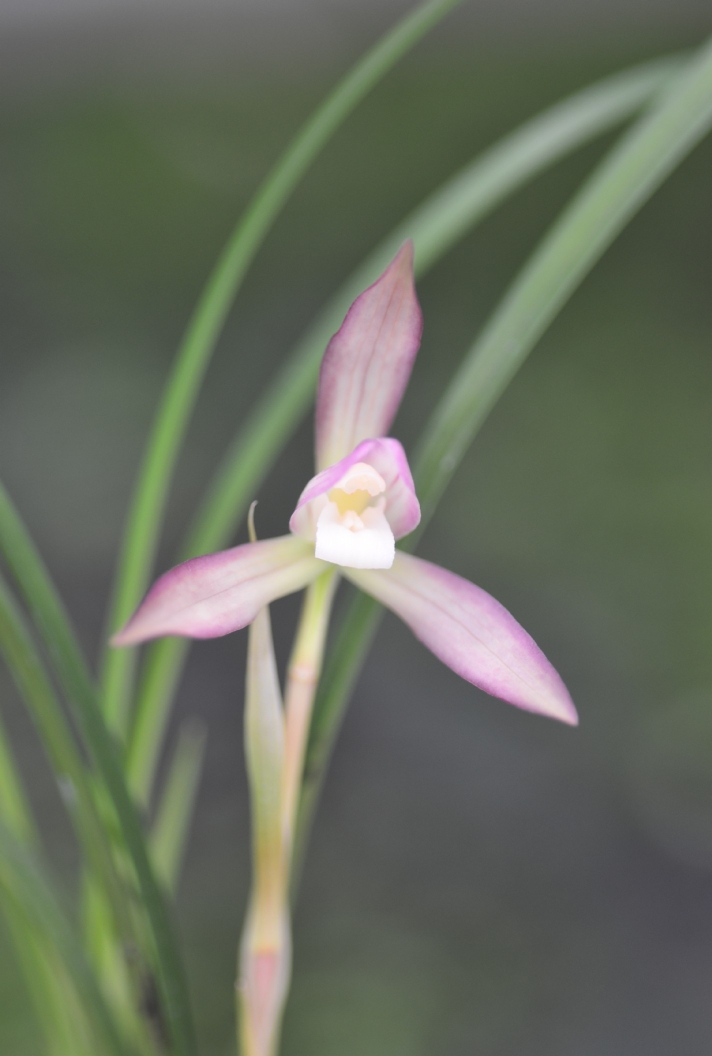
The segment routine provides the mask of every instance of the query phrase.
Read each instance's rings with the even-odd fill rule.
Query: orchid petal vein
[[[378,280],[358,297],[349,310],[341,327],[328,344],[320,370],[316,408],[316,456],[318,469],[322,469],[341,460],[363,440],[386,435],[398,409],[410,376],[422,333],[422,316],[415,292],[413,272],[413,244],[408,240]]]
[[[163,636],[185,636],[195,638],[218,637],[248,626],[261,608],[278,598],[301,589],[318,576],[325,566],[313,557],[313,547],[297,536],[289,535],[247,544],[187,561],[166,573],[158,579],[131,620],[112,640],[114,646],[126,646]]]
[[[527,710],[551,717],[572,725],[578,722],[576,711],[563,681],[531,637],[505,608],[485,591],[459,576],[414,556],[398,552],[391,571],[349,570],[345,573],[354,583],[400,616],[420,641],[457,674],[492,695]]]

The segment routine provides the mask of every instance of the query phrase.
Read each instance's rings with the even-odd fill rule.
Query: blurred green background
[[[706,1056],[712,1049],[712,278],[712,141],[706,142],[673,176],[584,283],[502,399],[455,478],[420,553],[480,583],[513,611],[564,675],[580,711],[580,729],[562,728],[489,699],[439,665],[394,618],[386,619],[352,703],[327,784],[296,915],[295,979],[284,1037],[284,1056],[635,1056]],[[162,381],[206,272],[259,179],[299,123],[379,26],[355,22],[342,48],[275,52],[231,64],[226,38],[188,67],[165,60],[158,40],[132,65],[100,61],[114,37],[74,32],[7,35],[0,107],[0,470],[52,567],[91,656],[97,653],[115,554],[134,473]],[[420,48],[391,75],[338,134],[291,202],[245,285],[211,368],[176,479],[160,566],[164,569],[214,463],[281,359],[313,314],[377,239],[461,163],[558,97],[631,62],[697,43],[708,27],[682,19],[642,31],[643,17],[625,29],[558,39],[480,38],[465,20]],[[231,1050],[235,950],[249,881],[246,791],[241,751],[244,634],[196,646],[180,695],[179,715],[199,714],[209,730],[207,763],[178,908],[204,1056],[223,1056]],[[613,137],[556,166],[486,221],[419,285],[426,325],[422,349],[395,432],[410,448],[459,359],[544,231]],[[70,899],[78,865],[70,831],[35,737],[4,671],[0,671],[0,699],[61,885]],[[258,531],[281,534],[311,466],[311,425],[307,422],[259,494]],[[36,1056],[42,1049],[8,942],[0,932],[0,1053]],[[287,598],[272,611],[281,660],[285,659],[298,602]]]

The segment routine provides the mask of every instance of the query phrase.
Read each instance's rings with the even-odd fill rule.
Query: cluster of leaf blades
[[[155,775],[173,697],[187,653],[187,643],[168,639],[147,648],[139,674],[134,651],[106,652],[100,688],[95,685],[58,595],[9,497],[0,489],[0,549],[26,611],[0,579],[0,648],[38,729],[75,825],[90,879],[100,893],[107,938],[124,965],[139,1027],[124,1022],[111,992],[106,992],[45,876],[37,834],[9,745],[0,726],[0,901],[53,1056],[90,1053],[193,1056],[196,1049],[184,972],[166,897],[176,883],[200,772],[204,734],[196,727],[182,731],[150,833],[146,833],[141,811],[154,797]],[[424,527],[475,433],[539,337],[622,228],[712,125],[712,44],[697,54],[646,65],[614,76],[563,101],[505,138],[440,188],[386,238],[343,285],[286,359],[281,371],[227,451],[180,551],[180,559],[227,545],[256,490],[311,404],[321,353],[353,298],[378,274],[406,236],[415,241],[417,270],[420,276],[484,216],[529,179],[582,144],[644,111],[587,181],[544,238],[469,351],[422,434],[415,463]],[[458,0],[428,0],[385,36],[352,70],[310,120],[261,187],[222,254],[193,315],[166,388],[146,450],[120,558],[110,623],[117,626],[131,613],[150,581],[172,476],[200,386],[225,319],[248,268],[290,194],[320,150],[366,93]],[[318,697],[305,772],[300,827],[302,850],[335,735],[379,618],[379,606],[365,596],[354,597],[330,654]]]

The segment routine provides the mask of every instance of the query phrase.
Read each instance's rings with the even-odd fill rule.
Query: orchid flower
[[[537,645],[504,607],[482,589],[455,574],[396,549],[394,543],[414,530],[420,521],[420,509],[406,455],[399,441],[386,435],[402,399],[420,343],[423,320],[414,287],[412,242],[406,243],[379,279],[356,299],[327,348],[321,365],[316,406],[316,474],[301,492],[286,536],[247,544],[189,560],[160,577],[127,625],[113,638],[113,645],[128,646],[166,635],[208,638],[221,636],[249,625],[266,604],[307,586],[331,566],[401,617],[422,643],[460,676],[492,695],[524,709],[576,725],[577,713],[563,682]]]

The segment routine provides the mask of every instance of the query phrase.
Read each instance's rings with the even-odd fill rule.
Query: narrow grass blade
[[[116,630],[129,618],[145,591],[151,573],[171,477],[188,422],[208,363],[229,309],[247,269],[294,188],[317,155],[355,107],[404,54],[462,0],[428,0],[406,16],[363,57],[312,116],[263,183],[218,260],[191,319],[164,392],[143,461],[125,533],[110,616],[110,630]],[[125,734],[129,718],[131,688],[136,650],[110,650],[106,652],[102,679],[104,708],[111,728]]]
[[[10,896],[0,883],[0,904],[15,951],[16,957],[44,1037],[46,1048],[43,1052],[47,1056],[96,1056],[96,1039],[91,1038],[93,1033],[56,951]]]
[[[416,249],[416,274],[421,277],[450,247],[508,195],[559,158],[631,116],[665,86],[680,66],[680,59],[665,59],[640,66],[609,78],[574,95],[531,120],[475,160],[431,196],[390,234],[338,291],[294,349],[284,367],[234,441],[216,475],[178,558],[182,560],[226,546],[258,485],[312,401],[320,360],[329,338],[339,326],[352,300],[379,275],[405,237],[413,237]],[[130,786],[139,800],[146,803],[150,798],[153,776],[171,702],[189,646],[185,640],[165,639],[149,647],[141,680],[127,762]]]
[[[712,126],[712,42],[694,59],[658,106],[643,117],[609,154],[557,220],[512,287],[455,375],[422,439],[416,458],[419,492],[426,522],[473,436],[513,376],[549,324],[630,219]]]
[[[708,44],[688,65],[659,104],[646,114],[606,157],[554,225],[514,283],[457,372],[425,430],[415,465],[415,479],[423,513],[423,528],[435,510],[439,498],[476,433],[504,389],[553,318],[629,220],[712,126],[712,44]],[[351,690],[376,629],[381,610],[371,599],[358,597],[346,617],[320,688],[306,766],[299,834],[303,849],[328,756]],[[405,541],[410,549],[417,541],[420,530]]]
[[[67,1009],[67,996],[62,966],[56,962],[53,950],[8,895],[6,890],[0,886],[0,903],[26,985],[43,1031],[50,1056],[69,1056],[73,1044],[78,1056],[89,1056],[79,1037],[80,1025],[75,1022],[71,1024]],[[0,721],[0,821],[19,844],[28,847],[39,847],[39,840],[4,727]]]
[[[109,841],[95,807],[89,778],[55,693],[19,612],[4,582],[0,578],[0,650],[32,716],[50,760],[63,798],[76,822],[77,830],[84,852],[105,885],[114,909],[117,926],[125,942],[134,942],[132,915],[127,892],[115,869]]]
[[[179,556],[181,560],[227,545],[256,488],[312,401],[320,362],[327,342],[340,325],[353,299],[379,276],[407,237],[415,243],[415,273],[419,279],[480,221],[520,187],[567,154],[631,117],[669,83],[682,64],[680,58],[665,58],[615,75],[579,92],[536,116],[480,155],[424,201],[389,234],[338,290],[293,350],[279,374],[236,437],[217,472]]]
[[[141,1002],[139,1011],[136,1000],[137,996],[125,954],[116,930],[111,903],[107,898],[104,888],[91,870],[85,868],[82,875],[81,898],[81,919],[84,950],[96,979],[119,1025],[124,1028],[127,1035],[135,1038],[138,1034],[147,1045],[153,1035],[161,1031],[160,1019],[152,1015],[141,1015],[149,1004],[145,999],[145,992],[138,995]]]
[[[19,841],[27,845],[38,845],[38,837],[31,811],[24,790],[20,776],[17,770],[4,725],[0,720],[0,820]]]
[[[17,918],[22,918],[57,951],[63,968],[69,973],[82,1007],[86,1012],[94,1029],[94,1052],[108,1056],[135,1056],[134,1052],[122,1038],[101,995],[78,942],[55,900],[50,887],[33,858],[12,836],[4,826],[0,825],[0,885],[8,901],[14,905]]]
[[[132,1026],[138,1024],[137,1013],[143,1003],[147,981],[153,977],[152,957],[141,953],[141,935],[134,911],[133,892],[120,875],[112,849],[112,842],[98,809],[91,778],[85,767],[68,722],[19,611],[0,577],[0,650],[31,714],[54,771],[60,793],[74,823],[86,864],[100,885],[101,897],[107,908],[107,925],[116,942],[127,992],[132,998],[129,1016]],[[48,983],[46,979],[32,977],[31,984],[41,987]],[[22,927],[11,910],[15,934]],[[31,946],[36,945],[31,934],[28,938]]]
[[[132,863],[153,937],[157,960],[158,982],[162,1008],[178,1056],[190,1056],[195,1048],[193,1027],[184,973],[163,892],[154,875],[140,820],[133,801],[128,792],[124,773],[115,744],[101,714],[93,685],[62,604],[34,545],[4,489],[0,485],[0,548],[19,585],[26,603],[51,656],[60,682],[94,764],[98,777],[115,813],[123,849]]]
[[[182,865],[189,829],[193,816],[204,759],[206,735],[204,727],[191,721],[181,728],[177,745],[171,763],[151,836],[151,848],[156,874],[170,892],[175,890]]]

